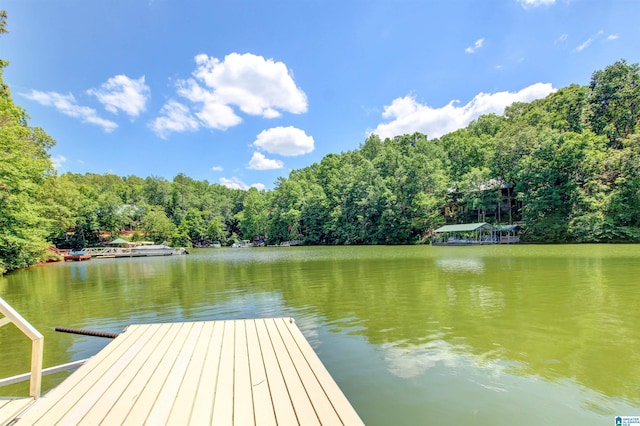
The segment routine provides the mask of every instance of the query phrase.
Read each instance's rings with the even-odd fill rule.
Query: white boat
[[[132,247],[130,252],[132,257],[145,256],[157,256],[178,255],[187,254],[186,250],[183,248],[177,249],[177,250],[169,246],[165,243],[157,245],[143,245]]]
[[[242,240],[242,242],[232,244],[231,248],[251,248],[255,245],[248,240]]]

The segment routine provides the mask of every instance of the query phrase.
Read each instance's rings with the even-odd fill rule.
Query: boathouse
[[[521,231],[521,226],[516,224],[511,225],[498,225],[494,226],[494,234],[496,238],[496,242],[500,244],[515,244],[520,242],[519,232]]]
[[[494,244],[496,243],[494,232],[494,228],[490,223],[483,222],[481,223],[471,223],[451,225],[445,225],[435,230],[432,245],[471,245]]]

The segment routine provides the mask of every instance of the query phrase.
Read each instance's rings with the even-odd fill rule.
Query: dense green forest
[[[29,126],[27,112],[15,104],[1,74],[8,62],[0,61],[0,273],[28,266],[46,257],[48,246],[77,247],[99,244],[106,234],[129,229],[135,239],[167,241],[177,246],[195,246],[218,240],[227,243],[259,236],[269,243],[298,239],[308,244],[409,244],[428,241],[431,230],[445,223],[477,222],[522,223],[526,231],[521,238],[533,242],[640,242],[640,67],[622,60],[593,73],[589,86],[571,85],[532,103],[516,103],[506,108],[503,116],[487,115],[454,132],[432,139],[418,133],[383,140],[372,134],[355,150],[326,156],[321,161],[278,180],[273,191],[235,190],[180,174],[172,178],[84,174],[56,174],[48,150],[56,143],[42,129]],[[0,14],[0,32],[5,32],[6,14]]]

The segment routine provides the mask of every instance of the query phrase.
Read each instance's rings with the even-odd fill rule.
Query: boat
[[[243,240],[239,243],[236,243],[232,244],[231,248],[250,248],[255,247],[253,243],[252,243],[248,240]]]
[[[130,257],[155,256],[161,256],[176,255],[189,254],[184,248],[177,249],[177,250],[169,246],[165,243],[157,245],[143,245],[132,247],[130,251]]]
[[[62,254],[65,261],[80,261],[89,260],[91,259],[91,255],[85,251],[81,250],[77,250],[79,251],[70,251],[66,253]]]
[[[139,257],[163,256],[189,254],[187,250],[183,248],[175,249],[172,247],[168,246],[166,242],[159,244],[153,244],[148,242],[146,243],[131,247],[105,247],[87,248],[85,250],[89,256],[97,258],[110,258]]]

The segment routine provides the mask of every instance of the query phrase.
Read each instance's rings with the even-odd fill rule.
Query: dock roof
[[[479,229],[488,230],[493,230],[493,226],[485,222],[480,223],[471,223],[451,225],[446,225],[439,228],[434,231],[435,233],[458,232],[468,232],[475,231]]]

